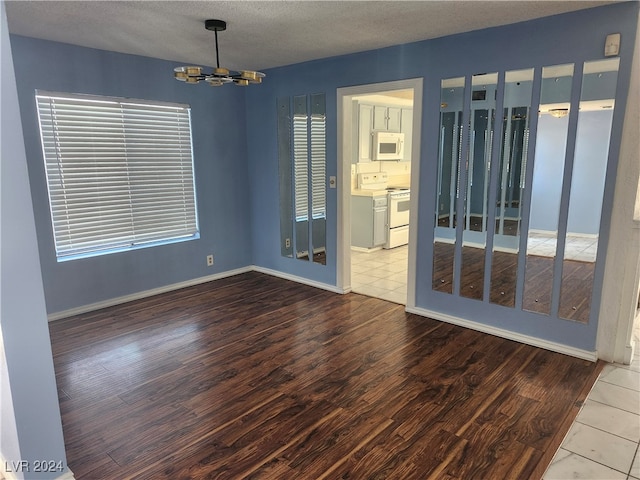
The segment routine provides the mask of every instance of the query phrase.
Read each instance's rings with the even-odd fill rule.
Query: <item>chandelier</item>
[[[205,20],[205,29],[214,31],[215,37],[216,61],[216,68],[210,73],[203,72],[203,68],[198,66],[188,66],[176,67],[174,70],[174,76],[177,80],[194,84],[203,81],[207,82],[210,86],[220,86],[229,83],[234,83],[240,86],[246,86],[250,84],[259,84],[266,75],[261,72],[251,71],[247,70],[233,71],[220,66],[219,57],[217,32],[226,30],[226,22],[221,20],[213,19]]]
[[[548,113],[552,116],[556,118],[563,118],[567,116],[569,112],[569,108],[555,108],[557,109],[552,109],[548,110]]]

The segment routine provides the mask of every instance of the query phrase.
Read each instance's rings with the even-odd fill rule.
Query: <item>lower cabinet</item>
[[[363,248],[370,248],[381,246],[386,242],[387,236],[387,195],[373,197],[352,195],[351,200],[351,242],[352,246]]]

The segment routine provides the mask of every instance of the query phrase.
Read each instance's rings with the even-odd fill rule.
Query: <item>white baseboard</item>
[[[598,233],[593,234],[589,233],[588,233],[567,232],[567,237],[577,238],[598,239],[599,235]]]
[[[558,233],[557,229],[553,231],[541,229],[535,229],[531,228],[527,231],[530,233],[538,234],[548,236],[552,236],[557,237]]]
[[[73,473],[69,468],[67,471],[63,473],[63,474],[55,479],[56,480],[75,480],[75,478]]]
[[[257,266],[253,266],[252,270],[262,273],[281,278],[293,281],[299,283],[311,286],[336,293],[343,294],[348,292],[333,285],[328,284],[307,279],[307,278],[297,276],[271,269]]]
[[[629,365],[632,363],[634,355],[636,343],[635,340],[631,339],[628,345],[625,346],[623,361],[624,365]]]
[[[365,247],[351,246],[351,250],[354,251],[358,252],[369,253],[379,251],[384,247],[380,246],[368,248]]]
[[[253,271],[281,278],[339,294],[345,294],[351,291],[350,287],[342,289],[332,285],[271,269],[254,265],[215,274],[208,276],[153,289],[99,302],[48,315],[48,321],[52,321],[100,309],[195,285]],[[574,348],[569,346],[518,333],[453,316],[417,307],[406,306],[406,311],[422,316],[431,318],[511,340],[594,362],[598,359],[597,352],[593,352]],[[71,478],[63,477],[55,480],[68,480],[74,477],[71,473]]]
[[[254,270],[254,268],[250,266],[218,273],[211,275],[148,290],[107,300],[62,311],[53,313],[48,315],[48,320],[52,321],[109,307],[167,292],[236,275]]]
[[[597,352],[584,350],[526,335],[468,320],[450,315],[432,311],[417,307],[406,307],[407,312],[468,328],[474,330],[537,347],[578,358],[594,362],[598,359]]]
[[[336,293],[343,294],[347,293],[352,289],[340,289],[333,285],[318,282],[301,277],[258,266],[248,266],[242,268],[219,273],[161,287],[90,304],[59,312],[53,313],[48,315],[48,320],[53,321],[121,304],[155,295],[172,291],[244,273],[254,271],[285,279]]]

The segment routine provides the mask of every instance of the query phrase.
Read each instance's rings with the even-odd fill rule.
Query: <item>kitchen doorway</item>
[[[416,234],[420,138],[422,111],[422,79],[406,80],[338,89],[338,170],[342,175],[338,188],[338,286],[345,292],[351,291],[410,306],[415,306],[415,242]]]

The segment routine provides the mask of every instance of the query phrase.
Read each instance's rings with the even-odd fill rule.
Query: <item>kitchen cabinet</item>
[[[372,248],[381,246],[386,242],[387,230],[387,194],[376,196],[366,196],[352,195],[351,208],[351,242],[352,246],[363,248]]]
[[[401,108],[397,107],[378,105],[373,105],[373,130],[376,131],[380,130],[394,132],[400,132],[401,122]]]
[[[413,116],[413,109],[396,106],[378,105],[358,103],[357,146],[357,162],[372,162],[373,134],[374,131],[381,131],[400,132],[405,133],[404,155],[401,161],[411,161],[411,140]]]

